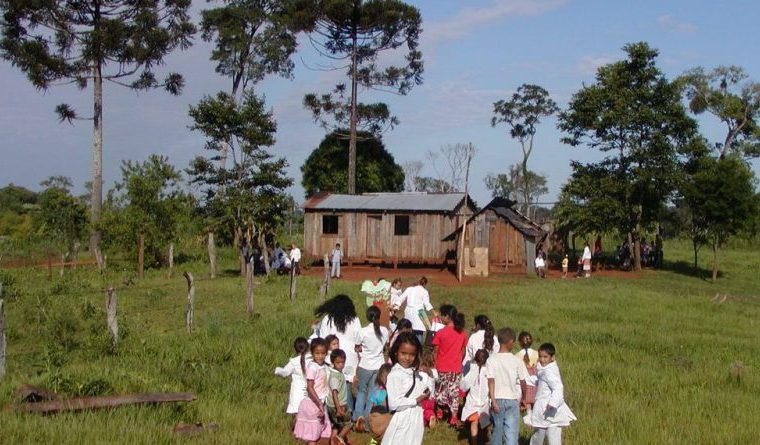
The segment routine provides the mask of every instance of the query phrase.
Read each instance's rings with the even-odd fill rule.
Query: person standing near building
[[[343,255],[340,243],[336,243],[335,247],[331,253],[331,278],[340,278],[340,268],[341,262]]]

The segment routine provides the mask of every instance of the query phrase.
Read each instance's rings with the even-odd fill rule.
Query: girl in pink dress
[[[311,341],[310,347],[312,358],[306,369],[307,395],[299,405],[294,431],[295,438],[303,441],[310,445],[316,445],[321,438],[330,438],[332,430],[330,422],[325,410],[324,401],[329,393],[327,381],[327,370],[325,360],[327,353],[327,345],[324,339],[316,338]]]

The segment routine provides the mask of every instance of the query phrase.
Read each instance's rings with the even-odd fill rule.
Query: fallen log
[[[173,402],[190,402],[196,399],[195,395],[191,393],[141,393],[137,394],[133,394],[114,396],[85,397],[39,402],[18,404],[15,408],[20,411],[47,414],[52,414],[67,411],[77,411],[93,409],[117,407],[126,405],[147,404],[153,404]]]

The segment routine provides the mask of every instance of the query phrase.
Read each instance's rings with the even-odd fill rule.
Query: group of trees
[[[743,71],[737,67],[719,68],[709,73],[697,68],[674,80],[668,80],[656,64],[657,52],[644,42],[625,45],[626,59],[599,68],[595,82],[574,93],[567,109],[559,114],[559,128],[567,134],[562,140],[570,146],[598,150],[605,156],[599,162],[573,162],[571,178],[563,187],[555,212],[560,231],[581,233],[616,233],[628,239],[635,268],[640,269],[640,241],[645,232],[653,230],[664,220],[668,205],[680,206],[684,230],[691,237],[695,247],[695,267],[698,247],[708,241],[714,251],[713,280],[718,274],[718,249],[731,236],[742,230],[746,223],[754,218],[758,210],[758,196],[755,190],[756,179],[746,161],[757,154],[758,129],[755,124],[759,109],[760,89],[753,81],[739,85],[745,78]],[[728,132],[724,142],[712,145],[700,134],[697,122],[689,114],[684,98],[693,113],[710,112],[726,124]]]
[[[386,168],[380,133],[398,122],[384,103],[367,104],[359,101],[359,94],[368,90],[384,90],[403,95],[422,82],[422,54],[417,50],[422,21],[418,9],[398,0],[225,0],[201,12],[201,38],[215,44],[210,57],[218,73],[229,80],[229,89],[207,96],[190,109],[191,128],[205,135],[207,155],[195,157],[187,171],[191,183],[202,186],[203,196],[199,210],[204,230],[228,233],[235,244],[243,239],[265,243],[265,234],[281,223],[293,200],[284,192],[293,182],[285,173],[287,162],[266,150],[275,143],[276,121],[255,86],[269,74],[292,79],[298,33],[305,33],[324,58],[346,72],[350,87],[339,83],[331,94],[305,96],[304,104],[326,128],[331,120],[335,129],[319,148],[330,151],[329,144],[347,145],[347,192],[400,189],[404,177],[400,168]],[[178,95],[185,83],[179,73],[168,73],[159,82],[156,71],[172,51],[189,49],[197,29],[189,17],[190,0],[145,2],[97,0],[90,2],[1,2],[1,56],[25,73],[34,86],[45,91],[51,86],[69,83],[83,89],[92,88],[93,114],[83,117],[65,103],[55,108],[61,121],[93,120],[93,170],[89,200],[90,251],[98,258],[102,233],[108,234],[108,245],[147,238],[155,261],[161,256],[157,250],[174,236],[175,218],[183,219],[190,196],[177,187],[181,174],[162,157],[152,157],[143,163],[124,162],[123,177],[106,199],[107,215],[102,215],[103,82],[138,90],[161,88]],[[382,164],[357,166],[357,144],[367,144],[371,158],[378,154]],[[377,61],[382,52],[395,52],[406,47],[403,64],[383,65]],[[65,200],[57,187],[45,203],[63,205]],[[154,206],[155,215],[142,217],[147,206]],[[318,177],[311,190],[325,190]],[[357,188],[357,178],[368,183]]]

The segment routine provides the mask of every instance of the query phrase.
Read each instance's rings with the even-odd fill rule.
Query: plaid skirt
[[[459,385],[463,374],[455,372],[440,372],[436,384],[436,394],[435,398],[438,405],[443,405],[448,406],[453,416],[457,416],[458,412],[460,395],[460,390]]]
[[[531,404],[535,403],[535,401],[537,386],[529,385],[523,381],[521,381],[522,398],[522,402],[526,404]],[[536,375],[536,367],[527,367],[529,375]]]

